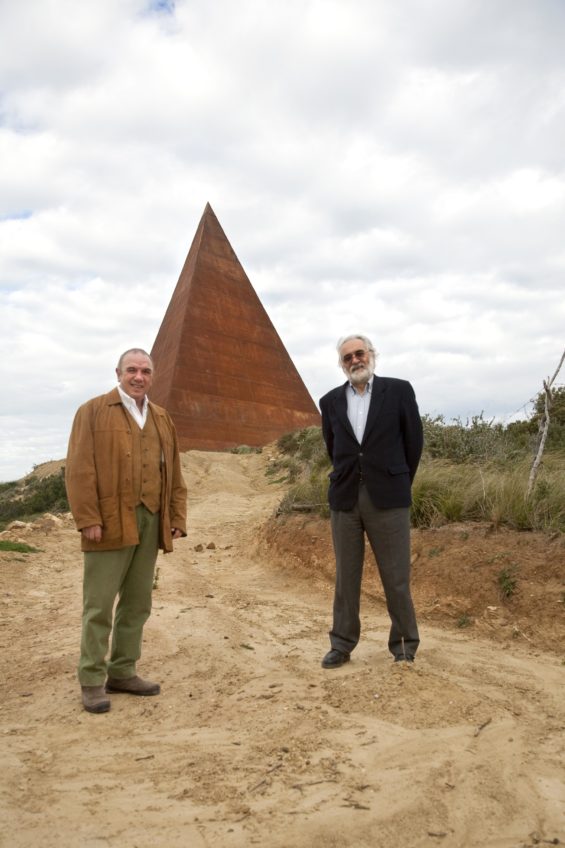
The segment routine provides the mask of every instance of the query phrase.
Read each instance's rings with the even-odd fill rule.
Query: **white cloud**
[[[315,399],[343,377],[335,363],[335,339],[353,328],[373,337],[381,353],[379,369],[413,381],[423,412],[511,416],[540,389],[542,378],[555,367],[563,348],[565,183],[562,144],[565,127],[565,7],[553,1],[421,0],[273,0],[151,2],[143,0],[78,4],[65,0],[28,0],[23,4],[0,3],[0,80],[0,287],[3,399],[0,479],[22,474],[38,462],[63,454],[72,416],[78,403],[112,385],[116,356],[131,343],[151,347],[206,202],[210,201],[235,250]]]

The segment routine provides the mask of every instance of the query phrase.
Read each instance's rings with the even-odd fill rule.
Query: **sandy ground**
[[[456,627],[449,617],[434,619],[434,592],[420,590],[422,646],[415,666],[393,665],[386,652],[387,617],[377,590],[367,591],[363,603],[363,636],[350,665],[327,672],[320,667],[330,621],[332,582],[327,560],[327,525],[320,525],[324,539],[313,536],[309,525],[295,525],[295,544],[303,548],[300,533],[324,556],[304,561],[273,546],[273,514],[282,494],[281,484],[270,485],[263,471],[269,456],[189,452],[183,459],[189,489],[190,533],[171,556],[159,558],[153,614],[146,628],[140,674],[162,682],[162,695],[149,699],[114,694],[110,713],[95,716],[82,711],[75,673],[80,622],[81,566],[78,537],[69,519],[43,522],[8,533],[41,549],[39,554],[0,553],[0,665],[1,699],[0,844],[14,848],[86,848],[221,847],[259,845],[286,848],[361,846],[516,848],[565,842],[564,698],[562,644],[549,650],[521,623],[524,638],[495,638],[488,629]],[[433,582],[437,559],[420,538],[415,567],[423,587],[426,567]],[[563,607],[550,611],[562,629]]]

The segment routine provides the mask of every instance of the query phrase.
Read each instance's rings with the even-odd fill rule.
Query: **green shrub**
[[[327,498],[328,483],[326,475],[315,474],[301,480],[291,487],[279,505],[279,513],[285,513],[296,511],[314,512],[324,517],[329,517],[329,508]]]
[[[412,523],[418,527],[433,527],[444,523],[442,518],[443,514],[442,504],[447,493],[446,482],[435,475],[429,474],[424,477],[420,476],[417,480],[417,485],[413,486],[412,501]]]
[[[42,478],[38,478],[32,475],[20,483],[13,484],[11,488],[3,490],[0,494],[0,527],[5,527],[10,521],[18,519],[27,520],[38,514],[46,512],[58,513],[67,512],[69,508],[64,481],[64,468],[58,473]]]
[[[310,427],[281,436],[277,442],[277,447],[281,454],[267,469],[267,474],[277,478],[277,480],[292,483],[291,487],[283,499],[279,507],[279,512],[288,512],[295,510],[311,511],[325,516],[329,515],[327,502],[328,474],[331,468],[320,427]]]
[[[421,464],[413,485],[412,523],[418,527],[436,527],[451,521],[490,521],[496,526],[505,525],[518,530],[565,530],[565,455],[553,452],[546,455],[533,495],[527,502],[525,496],[530,467],[530,458],[512,462],[503,467],[496,463],[481,467],[471,464],[453,464],[438,460],[425,459]]]
[[[508,598],[512,596],[515,593],[517,585],[516,570],[515,566],[511,566],[503,569],[499,573],[497,579],[498,584],[504,596]]]
[[[11,481],[13,482],[8,482],[0,483],[0,495],[5,492],[8,491],[15,489],[17,487],[18,483],[17,481]]]
[[[0,540],[0,551],[14,552],[23,553],[34,553],[39,552],[39,549],[33,546],[29,545],[25,543],[15,542],[7,540]]]
[[[565,450],[546,451],[532,496],[526,501],[525,497],[535,444],[535,428],[531,422],[518,422],[505,428],[476,416],[465,424],[458,420],[446,425],[441,417],[431,418],[424,415],[425,451],[413,487],[412,523],[417,527],[436,527],[449,522],[485,521],[519,530],[565,531]],[[328,515],[327,497],[328,475],[331,468],[319,426],[284,435],[277,444],[282,455],[268,469],[268,475],[292,484],[280,506],[281,511],[310,508],[322,515]]]
[[[282,435],[277,442],[277,447],[281,454],[267,469],[267,475],[276,477],[280,481],[303,485],[304,481],[310,477],[318,478],[321,474],[326,477],[326,489],[327,487],[327,475],[330,469],[330,465],[320,427],[310,427]],[[319,483],[315,481],[310,484],[313,489],[317,489]]]
[[[535,430],[531,432],[519,427],[512,429],[501,424],[485,420],[482,413],[464,422],[459,418],[452,419],[451,423],[446,423],[443,416],[431,417],[425,414],[422,418],[424,433],[424,453],[428,458],[448,460],[455,463],[464,463],[505,462],[517,456],[534,450],[535,442]]]
[[[319,466],[322,462],[328,464],[327,452],[320,427],[312,426],[307,428],[283,435],[277,442],[277,448],[284,454],[288,456],[292,456],[304,463],[308,463],[314,466]]]
[[[565,449],[565,386],[560,386],[552,390],[553,397],[550,412],[550,421],[547,438],[546,447],[549,451],[555,449],[560,450]],[[545,411],[545,392],[540,392],[537,396],[535,401],[534,414],[531,423],[535,433],[537,433]]]

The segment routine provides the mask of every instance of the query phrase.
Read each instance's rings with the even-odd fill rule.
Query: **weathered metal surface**
[[[241,445],[262,446],[290,431],[320,423],[320,416],[312,399],[209,204],[207,204],[176,287],[151,351],[155,366],[155,376],[150,398],[170,411],[177,430],[181,449],[221,450]]]

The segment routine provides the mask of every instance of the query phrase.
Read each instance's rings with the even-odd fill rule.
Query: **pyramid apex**
[[[155,365],[155,376],[150,399],[169,410],[175,424],[181,449],[225,450],[238,445],[262,446],[290,431],[319,424],[319,413],[301,378],[226,236],[210,204],[206,204],[199,226],[151,352]]]

